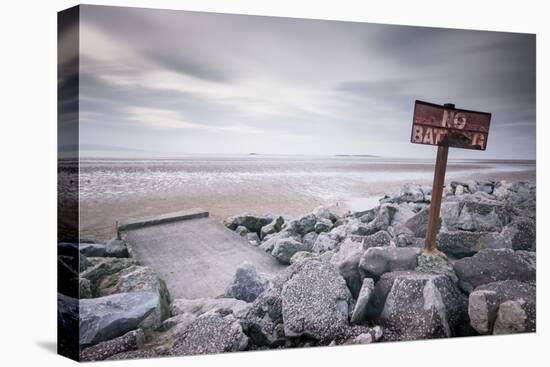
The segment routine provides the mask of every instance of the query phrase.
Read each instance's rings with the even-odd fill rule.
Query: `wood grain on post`
[[[432,188],[431,201],[429,211],[428,223],[425,244],[425,251],[430,252],[436,249],[436,237],[439,225],[439,217],[442,198],[448,153],[448,146],[438,146],[437,156],[434,177]]]
[[[443,191],[446,171],[449,147],[445,145],[438,146],[434,177],[432,188],[431,201],[429,210],[428,223],[424,250],[427,252],[433,252],[436,248],[436,237],[439,226],[439,217]],[[444,107],[454,108],[454,104],[445,104]]]

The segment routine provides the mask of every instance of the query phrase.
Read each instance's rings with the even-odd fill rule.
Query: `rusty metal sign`
[[[490,113],[458,109],[452,107],[439,105],[417,100],[415,105],[411,138],[411,143],[443,146],[468,149],[481,150],[486,150],[489,129],[491,117]]]

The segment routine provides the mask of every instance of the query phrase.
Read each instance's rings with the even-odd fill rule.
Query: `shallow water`
[[[406,182],[430,184],[433,176],[434,161],[425,160],[403,160],[367,157],[250,156],[192,156],[174,159],[81,159],[80,177],[81,232],[83,236],[106,239],[114,234],[115,221],[146,215],[152,215],[194,207],[201,207],[209,211],[217,219],[244,212],[259,214],[271,213],[297,215],[309,211],[319,204],[332,206],[341,211],[366,209],[375,206],[379,197],[393,192]],[[535,180],[535,162],[507,161],[449,161],[446,178],[447,182],[456,179],[526,179]]]

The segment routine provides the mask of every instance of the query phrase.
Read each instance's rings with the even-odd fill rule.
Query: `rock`
[[[465,292],[469,293],[477,287],[481,285],[503,280],[535,281],[536,273],[536,268],[535,253],[527,251],[516,251],[509,249],[485,249],[478,252],[476,255],[458,260],[454,264],[454,269],[459,281],[459,285]]]
[[[404,222],[403,226],[410,230],[415,237],[425,238],[426,234],[427,227],[428,221],[429,208],[424,208]]]
[[[58,288],[58,292],[71,297],[77,298],[79,291],[79,265],[78,256],[74,256],[58,255],[57,258]]]
[[[282,312],[284,324],[284,332],[287,337],[294,337],[306,335],[326,344],[343,333],[348,325],[349,307],[351,296],[344,280],[338,272],[331,264],[314,260],[304,262],[300,270],[289,280],[285,283],[282,289]]]
[[[266,346],[273,347],[277,347],[285,345],[287,341],[284,332],[282,310],[282,289],[284,285],[306,262],[299,261],[294,263],[275,276],[272,280],[270,287],[260,294],[252,304],[241,324],[245,332],[251,339],[254,345],[262,347]]]
[[[301,243],[302,242],[307,248],[311,248],[312,249],[318,237],[318,234],[315,232],[310,232],[303,236]],[[333,238],[331,237],[331,239],[335,239]]]
[[[112,275],[104,277],[100,282],[96,291],[97,296],[106,296],[118,293],[123,293],[141,291],[154,291],[158,292],[160,299],[158,307],[146,320],[142,321],[141,326],[145,328],[155,328],[159,326],[164,319],[168,317],[170,312],[169,307],[170,298],[169,293],[165,284],[150,267],[137,265],[133,265]]]
[[[80,277],[79,280],[79,298],[90,298],[92,297],[91,284],[89,280],[85,278]]]
[[[251,305],[244,301],[230,298],[200,298],[196,299],[177,299],[172,302],[171,306],[171,313],[176,316],[185,314],[197,317],[207,313],[215,312],[222,313],[232,313],[237,318],[243,318],[250,309]]]
[[[535,303],[529,303],[522,299],[517,300],[511,300],[504,302],[500,305],[494,327],[494,335],[528,332],[536,332],[536,322],[535,317],[536,307]]]
[[[413,340],[450,337],[457,335],[458,329],[467,319],[467,300],[447,276],[412,272],[396,277],[389,293],[386,298],[384,306],[380,316],[380,321],[385,328],[385,340]]]
[[[78,354],[79,348],[78,342],[79,330],[79,299],[77,298],[68,297],[60,293],[57,293],[57,324],[58,340],[57,349],[59,354],[70,357],[73,359],[78,360],[79,356]]]
[[[247,234],[246,235],[245,237],[248,242],[254,246],[258,246],[260,243],[260,239],[257,233],[255,232],[251,232]]]
[[[442,225],[445,230],[450,231],[460,230],[469,231],[500,232],[510,219],[510,209],[497,201],[485,197],[479,192],[473,195],[465,195],[447,200],[441,204],[441,213]]]
[[[416,268],[417,264],[417,256],[421,250],[414,248],[382,247],[371,247],[362,255],[359,266],[362,271],[363,271],[369,276],[379,278],[383,273],[390,272],[401,270],[412,270]]]
[[[333,228],[328,234],[329,237],[334,240],[340,242],[344,240],[347,236],[347,231],[348,229],[346,225],[340,225],[340,226]],[[304,238],[306,237],[305,235]]]
[[[476,247],[478,250],[485,249],[489,249],[512,248],[511,238],[513,237],[513,229],[509,227],[505,227],[500,233],[494,232],[481,233],[479,238],[477,241]]]
[[[107,242],[105,246],[105,256],[110,257],[122,258],[126,258],[130,256],[129,255],[128,249],[126,244],[123,240],[117,239],[116,238]]]
[[[281,263],[286,264],[290,264],[290,260],[292,256],[296,253],[300,251],[309,251],[310,249],[302,243],[290,238],[284,238],[278,240],[275,245],[271,254],[278,259]]]
[[[365,236],[363,239],[363,247],[365,250],[372,247],[380,247],[393,246],[394,244],[391,235],[386,231],[382,230],[376,233],[369,236]]]
[[[312,213],[316,218],[321,219],[326,219],[330,221],[332,223],[336,222],[339,218],[338,216],[331,212],[328,208],[323,206],[319,206],[312,211]]]
[[[458,258],[471,256],[478,252],[481,249],[480,238],[486,233],[482,232],[473,232],[458,230],[460,231],[453,231],[449,232],[445,231],[441,231],[437,236],[437,248],[446,254]]]
[[[453,269],[453,266],[443,252],[435,251],[431,253],[421,252],[417,259],[417,266],[414,270],[421,273],[435,274],[439,274],[448,276],[454,283],[458,283],[458,279]]]
[[[387,296],[391,290],[394,282],[398,277],[405,275],[415,274],[415,271],[396,271],[383,274],[375,283],[374,291],[367,309],[367,319],[372,320],[377,320],[381,313],[385,303]]]
[[[251,233],[245,226],[241,225],[239,225],[235,230],[236,233],[243,237],[244,237],[248,234]]]
[[[373,338],[371,334],[369,333],[364,333],[359,335],[354,339],[353,344],[369,344],[373,342]]]
[[[106,253],[106,247],[104,244],[94,243],[81,243],[79,246],[79,250],[82,255],[89,257],[105,257]]]
[[[79,257],[79,272],[82,272],[86,270],[91,264],[87,257],[86,256],[81,254]]]
[[[122,270],[136,264],[134,260],[127,258],[98,258],[93,260],[89,258],[90,264],[85,271],[80,274],[81,277],[89,280],[92,293],[95,297],[97,293],[97,289],[101,280]]]
[[[353,296],[357,297],[363,283],[363,277],[359,268],[360,259],[364,251],[363,242],[361,238],[350,237],[341,244],[340,249],[331,259],[331,263],[336,267],[344,279]]]
[[[281,231],[281,229],[284,223],[284,219],[281,215],[276,218],[270,223],[262,227],[260,233],[260,238],[263,239],[267,236]]]
[[[318,219],[312,214],[308,214],[297,219],[292,220],[284,225],[283,228],[294,234],[298,234],[302,236],[310,232],[314,231],[315,225]]]
[[[357,324],[366,321],[369,302],[374,291],[374,280],[370,278],[365,278],[358,296],[351,318],[351,324]]]
[[[401,189],[398,193],[392,196],[391,201],[396,203],[411,202],[424,202],[425,200],[424,192],[421,186],[417,184],[411,183],[406,183]]]
[[[237,269],[232,279],[226,288],[224,293],[224,297],[233,298],[247,302],[252,302],[268,287],[269,281],[265,276],[258,274],[254,266],[249,263],[242,263]]]
[[[503,232],[506,233],[506,237],[510,239],[511,247],[515,250],[519,250],[536,251],[536,225],[534,220],[527,218],[522,218],[513,221],[510,225],[506,226]]]
[[[315,232],[317,233],[328,232],[332,228],[333,224],[329,219],[321,218],[319,218],[316,223],[314,227]]]
[[[149,348],[144,349],[140,349],[119,353],[105,359],[108,361],[119,360],[142,359],[150,359],[165,356],[155,349]]]
[[[403,203],[399,204],[396,208],[397,209],[393,217],[392,225],[400,223],[400,224],[404,223],[411,218],[416,214],[409,204],[410,203]]]
[[[312,251],[319,254],[335,249],[338,244],[338,242],[332,239],[325,233],[321,233],[317,237],[313,246]]]
[[[79,322],[80,328],[80,346],[85,347],[91,345],[120,336],[129,331],[139,328],[142,322],[153,312],[159,307],[160,299],[158,292],[150,291],[141,291],[139,292],[121,293],[98,298],[86,299],[80,300],[79,312],[80,316]]]
[[[228,228],[232,230],[236,230],[238,226],[243,226],[252,232],[260,232],[261,228],[273,221],[273,217],[261,217],[248,214],[244,214],[231,217],[224,220],[224,225]]]
[[[318,255],[310,252],[308,251],[299,251],[292,256],[290,260],[290,264],[294,264],[294,263],[302,261],[306,261],[309,259],[318,259]]]
[[[471,325],[475,330],[481,334],[502,334],[522,332],[534,332],[536,327],[536,289],[534,285],[513,280],[505,280],[486,284],[476,288],[469,296],[469,305],[468,309]]]
[[[364,233],[357,233],[360,235],[370,235],[375,233],[381,230],[386,230],[391,224],[393,220],[395,214],[397,210],[396,206],[389,204],[381,204],[378,212],[376,216],[373,220],[368,223],[367,227],[367,231]]]
[[[382,337],[383,335],[383,331],[381,327],[378,325],[368,329],[368,332],[365,332],[360,334],[353,338],[349,344],[370,344],[370,343],[379,341]]]
[[[414,235],[405,233],[402,233],[395,236],[396,237],[395,244],[398,247],[408,247],[423,248],[425,243],[425,238],[414,237]]]
[[[135,350],[143,346],[145,337],[142,330],[138,329],[129,332],[121,336],[95,345],[84,349],[80,355],[80,361],[97,361],[104,360],[114,355],[125,352]]]
[[[231,315],[207,314],[199,317],[192,321],[182,332],[181,336],[167,352],[168,355],[183,355],[206,354],[227,352],[240,351],[245,350],[248,344],[248,338],[244,333],[238,321]]]

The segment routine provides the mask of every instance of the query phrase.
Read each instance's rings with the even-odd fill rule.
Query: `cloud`
[[[80,110],[82,141],[92,145],[124,146],[132,149],[189,153],[235,153],[370,154],[407,157],[433,155],[433,149],[409,144],[414,99],[421,99],[439,103],[453,102],[459,107],[493,112],[493,118],[488,150],[483,154],[461,150],[455,156],[487,158],[535,158],[535,144],[510,145],[508,141],[519,141],[516,136],[535,139],[535,35],[282,18],[143,9],[83,6],[81,27]]]

